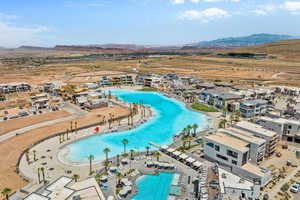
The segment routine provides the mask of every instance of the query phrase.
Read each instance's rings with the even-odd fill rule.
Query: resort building
[[[276,118],[266,117],[265,116],[257,119],[256,123],[267,129],[275,132],[279,134],[280,139],[281,138],[284,136],[289,137],[293,137],[296,135],[300,133],[300,121],[291,119],[280,118]]]
[[[220,167],[218,167],[218,174],[220,189],[220,198],[223,200],[225,196],[233,197],[237,199],[242,198],[247,199],[251,198],[252,199],[258,199],[260,194],[260,186],[258,182],[251,181],[243,178],[238,175],[228,171],[227,170]]]
[[[260,99],[256,99],[254,100],[249,100],[240,102],[240,112],[242,116],[246,118],[250,118],[254,117],[258,115],[264,114],[267,110],[268,101]]]
[[[297,102],[293,105],[288,105],[287,110],[286,109],[285,113],[298,120],[300,120],[300,102]]]
[[[204,137],[204,153],[206,158],[216,162],[222,166],[229,169],[231,172],[239,174],[243,177],[252,181],[258,182],[261,187],[265,186],[271,179],[271,174],[269,170],[260,167],[250,162],[250,158],[251,150],[250,152],[251,145],[250,143],[236,138],[223,133],[218,132],[218,133],[211,134]]]
[[[64,176],[62,176],[52,183],[46,186],[41,188],[25,197],[24,200],[75,200],[79,199],[100,200],[105,200],[104,194],[103,193],[98,184],[94,178],[90,178],[84,181],[74,183],[72,179]]]
[[[270,156],[275,152],[277,145],[279,141],[279,134],[276,133],[276,132],[266,129],[261,126],[257,124],[245,121],[241,121],[237,123],[232,127],[245,131],[255,136],[256,137],[264,139],[266,142],[265,153],[265,157],[269,157]]]
[[[242,99],[242,97],[238,95],[233,94],[225,91],[214,89],[209,89],[211,90],[206,90],[201,93],[200,95],[200,99],[204,102],[214,106],[220,109],[224,107],[224,106],[228,108],[228,110],[233,111],[234,111],[237,109],[234,103]]]
[[[6,94],[18,92],[23,92],[30,91],[31,89],[31,85],[30,85],[26,83],[10,83],[8,84],[0,84],[0,94],[3,93],[1,94]]]
[[[249,150],[250,158],[249,156],[250,161],[254,163],[254,164],[258,164],[262,162],[264,158],[265,154],[266,142],[264,139],[257,137],[250,133],[249,132],[234,128],[230,127],[232,128],[223,129],[219,129],[219,131],[233,137],[243,141],[249,143]]]
[[[49,104],[49,99],[47,94],[41,93],[43,94],[39,94],[32,96],[31,97],[31,102],[32,106],[36,108],[37,109],[43,109],[48,107],[49,106],[48,102]]]

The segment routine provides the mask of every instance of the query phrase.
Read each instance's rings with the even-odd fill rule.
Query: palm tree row
[[[192,129],[193,131],[193,133],[192,133],[194,137],[196,136],[196,132],[198,128],[198,125],[196,124],[192,124],[194,125],[189,125],[185,127],[182,131],[182,134],[185,136],[190,136]]]
[[[74,133],[74,130],[77,135],[77,130],[78,130],[77,126],[77,122],[74,123],[74,129],[73,126],[73,121],[71,121],[70,124],[70,129],[67,129],[66,132],[59,134],[59,142],[62,143],[66,141],[70,140],[69,134]]]

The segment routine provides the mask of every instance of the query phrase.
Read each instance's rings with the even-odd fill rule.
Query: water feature
[[[139,178],[136,183],[137,183],[138,193],[131,198],[131,200],[167,200],[169,195],[170,189],[170,185],[172,181],[174,174],[175,173],[170,173],[162,172],[158,175],[145,175]]]
[[[172,138],[185,127],[188,125],[196,124],[199,126],[198,130],[207,128],[208,124],[208,117],[201,113],[191,111],[186,108],[184,104],[172,99],[166,97],[160,93],[152,92],[143,92],[124,90],[113,90],[112,94],[116,96],[120,99],[126,102],[138,103],[142,100],[144,104],[151,107],[155,110],[156,114],[151,120],[136,128],[128,131],[119,132],[108,134],[98,135],[83,139],[67,146],[69,153],[64,157],[68,160],[74,162],[87,162],[90,154],[94,155],[96,160],[102,160],[106,157],[102,150],[107,147],[112,151],[109,154],[110,157],[123,153],[123,145],[122,140],[127,138],[128,142],[126,146],[127,152],[132,148],[135,152],[142,151],[146,151],[145,147],[149,146],[148,142],[154,142],[161,145],[168,145],[172,143]]]

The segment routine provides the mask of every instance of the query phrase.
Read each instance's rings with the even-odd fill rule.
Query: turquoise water
[[[118,96],[122,101],[138,103],[143,99],[143,103],[151,107],[155,110],[156,114],[152,119],[137,128],[127,131],[89,137],[90,138],[83,139],[67,146],[69,151],[65,158],[70,161],[77,162],[87,162],[90,154],[94,155],[95,160],[105,160],[105,155],[102,150],[107,147],[111,150],[109,157],[115,156],[123,153],[123,145],[121,141],[122,139],[126,139],[130,142],[127,145],[127,153],[132,148],[135,152],[144,151],[146,146],[150,146],[148,142],[154,142],[161,145],[168,145],[172,143],[172,137],[182,130],[185,127],[190,124],[196,124],[199,126],[198,131],[207,128],[207,119],[206,115],[186,109],[184,104],[166,97],[160,93],[150,92],[143,92],[123,90],[113,90],[111,94]]]
[[[138,192],[136,195],[131,198],[131,200],[167,200],[169,195],[170,189],[170,185],[172,181],[174,174],[175,173],[168,173],[162,172],[158,175],[147,175],[143,176],[137,180],[137,184]]]

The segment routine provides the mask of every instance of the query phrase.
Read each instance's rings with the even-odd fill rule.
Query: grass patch
[[[213,108],[200,103],[193,103],[191,107],[196,110],[198,110],[204,112],[218,112],[217,110]]]
[[[142,88],[144,89],[140,89],[139,91],[150,92],[156,92],[159,90],[155,88]]]

